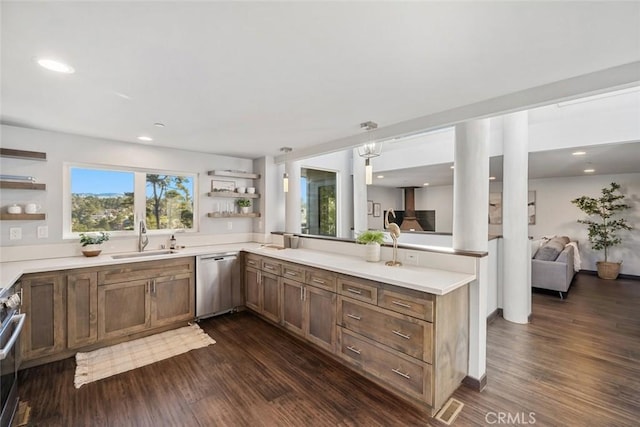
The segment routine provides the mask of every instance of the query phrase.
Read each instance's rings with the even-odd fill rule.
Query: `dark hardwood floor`
[[[76,361],[70,359],[21,371],[21,398],[31,405],[31,425],[76,426],[278,426],[445,426],[418,409],[387,393],[379,387],[275,327],[248,313],[239,313],[206,320],[200,325],[216,340],[217,344],[75,389],[72,384]],[[488,327],[488,386],[481,394],[461,386],[453,396],[466,404],[453,426],[507,425],[566,426],[637,426],[640,418],[640,282],[627,280],[602,281],[593,276],[579,274],[564,302],[554,295],[533,293],[533,323],[519,326],[498,317]]]

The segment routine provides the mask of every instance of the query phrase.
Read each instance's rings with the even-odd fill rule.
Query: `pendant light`
[[[366,143],[358,148],[358,154],[365,159],[365,179],[366,185],[371,185],[373,182],[373,169],[369,159],[379,156],[381,153],[382,146],[381,142],[374,142],[371,138],[371,131],[378,127],[377,123],[370,121],[360,123],[360,128],[369,132],[369,142]]]
[[[283,189],[284,193],[288,193],[289,189],[289,177],[287,171],[286,173],[287,161],[287,154],[292,151],[292,147],[283,147],[279,150],[285,153],[285,171],[283,174]]]

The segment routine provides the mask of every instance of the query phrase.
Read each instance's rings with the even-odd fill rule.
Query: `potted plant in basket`
[[[613,280],[617,278],[622,262],[608,262],[608,248],[620,244],[622,239],[614,233],[618,231],[633,229],[627,223],[625,218],[612,218],[617,214],[629,209],[628,205],[622,202],[625,196],[620,191],[620,185],[614,182],[610,186],[602,189],[602,195],[597,198],[582,196],[570,201],[593,219],[578,220],[577,222],[587,225],[589,242],[594,250],[604,250],[604,261],[597,261],[598,277]]]
[[[82,248],[82,252],[85,256],[89,257],[98,256],[101,252],[100,245],[105,242],[109,240],[109,234],[105,232],[101,232],[97,233],[80,233],[80,241]]]
[[[380,246],[384,241],[384,234],[382,231],[372,230],[368,230],[359,234],[356,239],[357,243],[363,244],[367,245],[365,256],[366,261],[371,262],[376,262],[380,261]]]
[[[249,212],[249,208],[251,207],[251,203],[250,199],[241,198],[241,199],[236,200],[236,203],[240,209],[242,214],[248,214]]]

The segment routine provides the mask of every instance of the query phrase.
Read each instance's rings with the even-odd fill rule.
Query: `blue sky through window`
[[[95,194],[111,193],[122,194],[126,192],[130,193],[134,191],[134,173],[130,172],[114,171],[94,169],[71,168],[71,190],[72,194],[84,193]]]

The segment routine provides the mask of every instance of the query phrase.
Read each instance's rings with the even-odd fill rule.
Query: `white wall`
[[[371,215],[367,215],[368,223],[368,228],[371,229],[384,230],[384,219],[383,215],[385,210],[392,208],[395,210],[403,210],[403,189],[392,188],[369,185],[367,188],[367,200],[371,200],[375,203],[380,203],[381,207],[381,214],[378,218]]]
[[[424,187],[420,189],[416,189],[415,196],[416,206],[416,210],[435,210],[436,220],[436,225],[435,232],[452,233],[453,227],[453,186],[434,186],[432,187]]]
[[[576,223],[577,219],[583,219],[587,216],[571,203],[571,200],[584,195],[595,197],[601,196],[601,189],[608,186],[612,181],[622,185],[621,191],[627,196],[625,200],[631,207],[625,215],[629,223],[635,230],[621,232],[620,235],[623,239],[622,245],[609,249],[609,261],[623,261],[621,273],[640,276],[640,173],[633,174],[602,175],[549,179],[539,179],[529,181],[529,190],[536,190],[536,224],[529,226],[530,235],[536,238],[546,235],[566,235],[573,239],[578,240],[582,262],[582,269],[591,270],[596,270],[595,262],[601,260],[603,256],[602,252],[595,252],[590,248],[587,238],[586,225]]]
[[[232,169],[252,171],[253,160],[172,149],[160,148],[147,144],[126,143],[55,132],[43,131],[4,125],[0,127],[2,147],[48,153],[46,162],[7,158],[0,158],[2,174],[34,176],[41,183],[46,183],[47,191],[2,190],[0,203],[3,209],[14,203],[23,204],[29,201],[36,201],[47,215],[45,221],[0,221],[0,241],[3,248],[18,246],[64,243],[62,226],[63,174],[65,162],[73,162],[86,164],[119,166],[198,174],[197,205],[196,213],[199,224],[199,232],[176,235],[179,241],[191,236],[217,236],[228,234],[244,234],[253,232],[253,221],[249,218],[219,219],[207,218],[206,213],[213,211],[215,201],[227,200],[207,197],[206,193],[210,191],[212,177],[207,175],[207,171],[217,169]],[[22,227],[22,240],[9,240],[9,227]],[[36,239],[37,226],[47,225],[49,237],[44,239]],[[260,187],[251,180],[234,179],[239,185]],[[116,239],[130,241],[130,251],[135,249],[135,237]]]
[[[640,174],[635,174],[601,175],[529,180],[529,191],[536,191],[536,225],[529,225],[529,236],[536,238],[548,235],[566,235],[573,239],[578,240],[583,263],[581,269],[596,270],[595,262],[601,259],[602,254],[593,252],[588,244],[586,227],[576,221],[586,216],[569,201],[585,194],[596,198],[600,193],[601,189],[613,182],[619,183],[632,208],[626,216],[634,231],[620,233],[623,238],[623,245],[611,249],[610,253],[612,260],[623,260],[621,274],[640,275]],[[453,186],[439,186],[416,190],[416,209],[436,209],[436,232],[451,232]],[[501,235],[501,225],[490,226],[489,233],[495,235]],[[501,182],[491,182],[490,191],[501,192]]]

